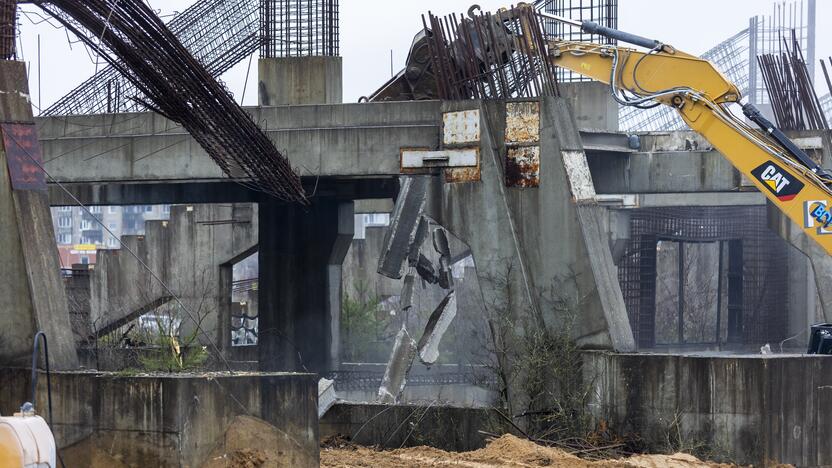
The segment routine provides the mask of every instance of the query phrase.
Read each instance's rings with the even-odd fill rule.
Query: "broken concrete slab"
[[[378,392],[378,402],[386,404],[395,404],[402,392],[406,384],[407,375],[411,367],[417,351],[417,345],[415,341],[403,325],[396,337],[396,338],[390,358]]]
[[[334,380],[322,378],[318,382],[318,418],[323,417],[330,408],[336,403],[337,399],[336,390],[335,391]]]
[[[406,266],[405,262],[417,241],[426,199],[428,177],[420,176],[402,177],[400,193],[390,220],[390,225],[386,234],[384,243],[385,247],[379,260],[378,273],[391,278],[399,279],[404,275]]]
[[[457,305],[456,296],[454,291],[450,291],[447,295],[430,316],[422,336],[419,341],[418,348],[420,361],[427,365],[432,365],[438,360],[439,354],[439,346],[444,335],[447,331],[457,314]]]

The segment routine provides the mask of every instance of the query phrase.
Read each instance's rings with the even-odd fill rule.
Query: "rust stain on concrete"
[[[508,148],[507,153],[505,174],[507,187],[539,187],[540,179],[540,150],[539,146],[524,146],[520,147]]]
[[[507,144],[514,143],[535,143],[539,142],[540,136],[539,102],[511,102],[506,104],[506,122],[505,139]]]

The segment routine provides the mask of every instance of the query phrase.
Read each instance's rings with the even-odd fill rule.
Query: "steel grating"
[[[200,0],[170,21],[168,27],[195,58],[201,62],[212,76],[217,77],[256,51],[260,45],[258,0]],[[107,66],[44,111],[41,115],[70,115],[143,111],[145,107],[133,98],[143,100],[144,96],[132,83],[112,66]]]
[[[285,201],[308,203],[299,176],[291,169],[288,159],[281,155],[272,142],[230,95],[188,51],[143,0],[39,0],[35,4],[60,22],[104,58],[147,97],[141,104],[174,121],[180,123],[230,178]]]
[[[787,328],[786,299],[788,275],[788,245],[767,227],[766,206],[727,206],[723,207],[687,207],[636,209],[631,211],[630,233],[631,237],[618,267],[620,285],[636,341],[641,348],[651,348],[657,345],[657,307],[656,303],[657,271],[657,248],[659,240],[695,244],[717,242],[726,252],[726,264],[739,256],[739,265],[733,265],[740,275],[733,279],[729,270],[726,283],[727,309],[735,307],[737,311],[733,332],[724,333],[710,344],[756,345],[784,340]]]

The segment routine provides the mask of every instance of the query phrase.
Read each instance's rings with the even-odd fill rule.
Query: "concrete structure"
[[[99,116],[42,120],[43,142],[49,170],[82,200],[93,204],[219,202],[255,201],[261,204],[258,232],[261,261],[260,330],[265,330],[257,350],[260,369],[289,369],[328,370],[337,365],[339,305],[342,283],[341,261],[350,238],[353,200],[388,200],[396,194],[396,178],[405,171],[431,179],[426,213],[471,248],[482,293],[480,310],[506,309],[521,335],[544,329],[556,329],[572,318],[576,324],[575,337],[583,347],[632,352],[636,347],[618,281],[616,246],[630,238],[629,209],[689,206],[764,206],[765,200],[700,137],[687,132],[641,135],[639,149],[628,146],[628,135],[577,129],[583,110],[573,114],[566,98],[547,98],[537,102],[419,102],[253,108],[252,113],[304,177],[314,197],[312,207],[304,209],[274,203],[225,179],[196,145],[166,120],[151,115]],[[435,166],[401,170],[401,150],[476,150],[478,166],[451,169]],[[813,319],[806,306],[815,292],[807,287],[806,276],[794,275],[789,282],[789,330],[801,331]],[[448,135],[448,122],[461,112],[473,117],[466,121],[475,132]],[[685,385],[656,387],[655,399],[683,400]],[[616,394],[603,401],[616,412],[622,401],[636,402],[641,396],[624,392],[616,382]],[[581,121],[603,129],[613,118],[593,119],[591,109]],[[689,371],[685,361],[675,361],[667,366],[667,376]],[[718,407],[702,408],[699,421],[721,417]],[[603,364],[602,377],[618,380],[613,364]],[[750,459],[742,445],[732,442],[731,452]],[[53,187],[52,201],[58,205],[64,197]],[[801,259],[792,252],[791,266],[801,267]],[[101,153],[108,155],[94,164],[86,160]],[[749,411],[757,416],[768,409],[758,405]],[[590,109],[607,108],[603,103],[590,100]],[[800,396],[810,401],[812,393],[806,388]],[[665,407],[660,417],[673,417]],[[815,144],[807,140],[798,143],[810,147]],[[751,367],[762,361],[747,359]]]
[[[91,457],[97,454],[121,461],[127,466],[201,467],[235,417],[241,415],[257,417],[275,426],[279,435],[262,434],[258,448],[272,450],[284,456],[288,467],[318,467],[317,379],[311,374],[236,374],[145,376],[132,377],[103,373],[62,373],[52,373],[53,416],[50,425],[67,466],[92,466]],[[30,399],[30,374],[28,369],[4,369],[0,374],[0,414],[10,414]],[[47,402],[46,379],[42,373],[38,379],[36,407],[40,413],[46,415]]]
[[[14,144],[25,149],[24,160],[12,161],[10,139],[6,134],[7,141],[0,155],[0,216],[3,220],[3,227],[0,231],[0,242],[3,246],[0,262],[7,272],[0,288],[0,364],[19,364],[30,361],[34,334],[41,329],[48,336],[53,368],[70,369],[78,366],[66,298],[60,278],[58,253],[55,245],[47,193],[36,187],[22,188],[16,185],[25,179],[25,175],[13,174],[13,168],[23,170],[22,165],[34,171],[40,170],[29,158],[37,158],[34,142],[14,139]],[[37,136],[32,123],[32,113],[24,62],[0,61],[0,123],[32,127],[30,136]]]
[[[573,113],[577,127],[581,129],[589,129],[602,130],[614,132],[619,130],[619,105],[610,98],[610,90],[608,85],[596,82],[573,82],[559,84],[561,95],[568,101]]]
[[[81,335],[106,334],[142,315],[169,303],[175,294],[187,310],[181,310],[177,303],[171,303],[171,310],[178,310],[175,317],[182,320],[182,334],[187,337],[196,333],[195,320],[206,334],[198,333],[199,342],[206,346],[213,342],[227,354],[230,345],[231,303],[231,272],[233,264],[257,249],[258,218],[256,208],[252,210],[240,205],[177,205],[172,208],[170,221],[148,221],[145,236],[122,236],[126,249],[99,250],[97,265],[89,273],[89,329]],[[148,266],[159,278],[154,278],[143,265]],[[138,255],[139,259],[134,258],[130,251]],[[169,292],[158,279],[170,288]]]
[[[597,205],[593,183],[587,165],[579,133],[565,100],[544,98],[539,103],[446,103],[445,112],[477,109],[481,138],[479,142],[481,183],[455,183],[437,184],[427,211],[431,216],[469,246],[476,263],[485,305],[507,310],[519,329],[528,330],[563,326],[569,312],[576,313],[576,338],[582,346],[629,350],[635,347],[603,227],[605,210]],[[516,133],[526,135],[526,143],[538,146],[542,156],[539,166],[539,188],[507,187],[502,168],[503,148],[511,147],[514,130],[508,116],[523,113],[521,121],[525,128],[516,129]],[[546,307],[547,300],[562,301],[571,305],[571,311],[559,311]],[[548,297],[555,293],[564,297]]]
[[[305,57],[260,58],[258,64],[259,78],[259,97],[258,102],[262,106],[302,105],[309,104],[340,104],[342,100],[342,57],[333,56],[314,56]]]

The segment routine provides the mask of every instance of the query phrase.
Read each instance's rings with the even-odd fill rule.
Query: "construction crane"
[[[772,203],[830,254],[832,254],[832,175],[811,158],[751,104],[741,105],[742,96],[737,87],[708,61],[678,50],[665,43],[606,27],[587,21],[579,21],[539,11],[545,18],[575,26],[587,32],[648,49],[643,51],[625,47],[549,39],[547,44],[549,61],[556,65],[609,85],[613,98],[622,105],[646,108],[664,105],[674,108],[690,128],[704,137],[766,196]],[[754,128],[731,110],[738,106],[745,117],[759,128]]]

